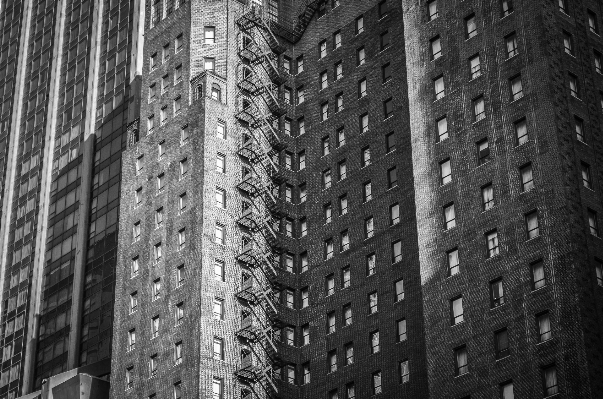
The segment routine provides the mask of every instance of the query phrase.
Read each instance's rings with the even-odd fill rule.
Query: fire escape
[[[237,71],[237,118],[242,139],[237,151],[244,165],[241,181],[238,186],[245,198],[243,210],[238,222],[243,232],[243,241],[237,259],[243,273],[241,289],[236,295],[243,308],[240,328],[235,332],[242,346],[240,361],[235,375],[245,387],[242,398],[260,397],[279,398],[275,372],[280,366],[275,333],[280,327],[277,310],[280,287],[277,281],[280,255],[283,251],[278,227],[283,215],[278,197],[279,185],[284,182],[284,176],[278,164],[278,153],[287,146],[281,141],[282,134],[279,128],[279,119],[286,111],[278,97],[278,87],[284,81],[278,65],[278,55],[284,51],[270,27],[269,17],[261,7],[252,6],[237,20],[238,34],[237,41],[239,61]]]

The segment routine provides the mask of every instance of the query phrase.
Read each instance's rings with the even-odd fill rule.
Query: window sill
[[[481,118],[482,119],[476,120],[471,124],[475,125],[482,121],[486,120],[486,117],[485,116]]]
[[[539,345],[543,345],[553,341],[555,339],[552,337],[548,339],[545,341],[539,342],[535,345],[538,347]]]

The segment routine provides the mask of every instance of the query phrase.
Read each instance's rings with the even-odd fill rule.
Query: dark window
[[[504,328],[495,332],[495,355],[496,359],[500,359],[509,355],[509,349],[508,330]]]
[[[477,145],[478,165],[481,165],[485,163],[489,160],[490,152],[489,148],[488,139],[487,138],[478,142]]]
[[[385,138],[386,138],[386,153],[388,153],[394,150],[395,150],[396,144],[395,139],[394,132],[390,132],[392,133],[387,134]]]
[[[389,169],[387,174],[388,180],[388,188],[391,188],[397,186],[397,171],[396,167],[392,167],[394,168]]]
[[[383,102],[384,114],[384,119],[386,119],[393,115],[393,101],[391,97]]]
[[[380,49],[383,50],[389,47],[390,45],[390,36],[389,31],[386,30],[386,31],[381,34],[380,37]]]
[[[494,281],[490,282],[490,290],[491,308],[494,308],[503,305],[505,301],[503,287],[503,282],[502,278],[501,278]]]
[[[379,3],[379,9],[378,7],[379,13],[379,18],[382,18],[388,14],[388,7],[387,0],[384,0]]]
[[[391,67],[390,63],[387,63],[382,66],[382,77],[383,83],[384,83],[388,82],[391,78]]]

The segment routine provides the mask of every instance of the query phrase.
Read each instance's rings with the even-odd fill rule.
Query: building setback
[[[2,207],[0,230],[0,281],[2,286],[1,323],[2,366],[0,372],[0,398],[14,398],[40,389],[44,379],[62,372],[110,358],[113,309],[114,276],[122,148],[126,142],[127,112],[136,84],[131,84],[138,72],[131,56],[137,52],[138,35],[131,35],[138,18],[134,1],[100,0],[46,1],[3,1],[0,7],[2,101],[0,158]]]

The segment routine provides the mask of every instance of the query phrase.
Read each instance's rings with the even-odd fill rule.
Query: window
[[[290,365],[286,365],[285,370],[286,379],[289,384],[295,384],[295,365],[294,365],[288,364]]]
[[[379,11],[379,17],[380,19],[384,17],[388,14],[388,9],[387,0],[384,0],[379,3],[378,13]]]
[[[389,31],[386,30],[385,32],[381,33],[380,38],[380,50],[382,51],[389,47],[391,43],[391,41]]]
[[[479,54],[474,56],[469,59],[470,77],[472,79],[474,79],[480,76],[481,76],[481,67]]]
[[[539,337],[539,342],[544,342],[552,338],[551,325],[550,317],[548,312],[544,312],[536,316],[536,320],[538,325]]]
[[[185,210],[187,206],[188,200],[187,194],[185,193],[184,193],[179,196],[179,207],[181,212]]]
[[[400,279],[394,282],[395,294],[395,302],[403,301],[404,297],[404,284],[403,279]]]
[[[151,321],[151,338],[157,338],[159,335],[159,327],[160,321],[159,316],[155,316],[157,317],[153,317]]]
[[[297,69],[297,74],[302,73],[304,69],[303,56],[302,54],[301,56],[297,57],[296,61]]]
[[[328,119],[329,113],[329,106],[328,102],[324,102],[326,103],[321,104],[321,121],[325,121]]]
[[[309,291],[308,287],[306,287],[301,289],[301,307],[302,309],[308,307],[309,305]]]
[[[345,140],[345,132],[344,128],[341,128],[337,130],[337,136],[336,134],[337,142],[337,144],[336,142],[338,148],[344,145],[345,145],[346,141]]]
[[[437,100],[443,98],[445,95],[444,78],[443,76],[439,76],[433,80],[434,84],[435,99]]]
[[[362,48],[357,49],[356,59],[357,63],[357,66],[360,66],[365,64],[366,59],[366,55],[364,47],[360,47]]]
[[[567,54],[572,55],[573,55],[573,39],[572,35],[565,31],[563,31],[563,38],[564,50]]]
[[[291,104],[292,102],[292,89],[288,87],[284,87],[283,92],[284,98],[284,102],[287,104]]]
[[[519,99],[523,97],[523,92],[521,76],[519,75],[518,75],[510,79],[511,101],[514,101]]]
[[[328,86],[328,75],[327,71],[324,71],[320,73],[320,89],[326,89]]]
[[[581,162],[581,171],[582,179],[584,187],[589,188],[587,189],[592,189],[591,180],[590,167],[587,163]]]
[[[291,60],[289,57],[283,56],[283,68],[286,73],[289,74],[291,73]]]
[[[158,355],[156,354],[152,354],[154,355],[150,356],[149,366],[150,372],[150,376],[153,377],[157,375],[158,359]]]
[[[329,259],[333,257],[333,240],[331,239],[329,239],[324,242],[325,254],[325,259]]]
[[[303,252],[300,256],[299,261],[300,259],[300,270],[302,273],[307,271],[308,269],[308,257],[307,252]]]
[[[327,137],[323,137],[321,141],[322,143],[322,156],[325,156],[330,154],[330,143],[329,136],[325,136]]]
[[[602,74],[603,73],[602,68],[602,54],[596,51],[594,53],[594,57],[595,71],[600,74]]]
[[[179,164],[180,168],[180,177],[182,178],[187,174],[189,167],[187,158],[182,159]]]
[[[344,289],[350,287],[351,283],[351,273],[350,268],[351,267],[347,266],[342,269],[342,289]]]
[[[153,130],[155,126],[154,119],[154,115],[150,115],[147,120],[147,128],[149,133],[151,133]]]
[[[542,259],[531,264],[532,285],[532,289],[535,290],[544,287],[546,284],[545,273],[543,264]]]
[[[383,101],[384,117],[384,119],[386,119],[393,115],[393,102],[392,98],[390,98]]]
[[[292,170],[293,156],[293,154],[289,152],[286,151],[284,154],[284,165],[286,169],[291,170]]]
[[[334,71],[335,69],[335,74],[334,79],[337,80],[341,79],[343,76],[343,65],[341,61],[337,62],[335,65]]]
[[[401,319],[396,322],[397,336],[397,342],[403,342],[407,340],[407,324],[406,319]]]
[[[139,240],[140,238],[141,231],[140,227],[141,227],[140,221],[137,221],[133,226],[133,241],[135,242]]]
[[[150,69],[153,70],[158,66],[158,59],[157,54],[155,51],[150,57]]]
[[[212,399],[223,399],[223,380],[220,378],[214,377],[212,380],[212,395],[213,393]]]
[[[481,188],[482,200],[483,210],[485,211],[490,209],[494,207],[494,196],[493,187],[491,183],[489,183]]]
[[[527,142],[529,139],[526,120],[525,118],[514,123],[515,130],[517,139],[517,145],[521,145]]]
[[[213,314],[213,318],[217,320],[223,320],[224,318],[224,299],[214,298],[213,303],[212,310]]]
[[[518,54],[518,48],[517,37],[516,33],[513,32],[505,37],[507,56],[508,58],[512,58]]]
[[[216,172],[219,173],[225,173],[225,155],[218,153],[216,157]]]
[[[391,168],[390,168],[387,173],[388,181],[388,189],[390,189],[397,186],[397,168],[395,167]]]
[[[440,36],[436,36],[430,40],[431,54],[431,60],[435,60],[441,57],[442,55],[441,39]],[[479,61],[478,59],[478,63],[479,65]]]
[[[448,275],[451,276],[458,274],[460,270],[459,263],[459,259],[458,250],[459,249],[455,248],[447,252],[448,266]]]
[[[438,136],[437,141],[439,142],[444,140],[448,138],[447,119],[446,115],[436,121],[436,123]]]
[[[486,234],[487,252],[487,257],[490,258],[499,254],[499,247],[497,231],[495,230],[494,230]]]
[[[569,15],[566,0],[558,0],[559,10],[564,13]]]
[[[323,189],[327,189],[331,187],[331,170],[329,169],[326,170],[322,172],[322,177]]]
[[[455,227],[456,226],[455,215],[455,210],[454,205],[452,202],[451,204],[444,206],[443,210],[444,212],[444,226],[445,230],[448,230]]]
[[[499,330],[494,333],[495,337],[495,358],[500,359],[509,356],[509,350],[508,329],[504,328]]]
[[[224,349],[223,351],[224,345],[224,341],[222,338],[214,337],[213,342],[213,358],[217,360],[224,360]]]
[[[455,360],[455,375],[458,376],[468,373],[468,366],[467,351],[466,346],[462,346],[454,350]]]
[[[381,371],[377,371],[372,374],[372,383],[373,395],[382,394],[382,390]]]
[[[136,341],[136,333],[135,329],[133,329],[128,332],[128,351],[134,350],[135,349]]]
[[[589,10],[587,11],[588,17],[588,23],[590,31],[598,35],[599,33],[597,18],[596,14]]]
[[[446,159],[440,163],[440,168],[441,184],[444,185],[450,183],[452,180],[451,163],[450,159]]]
[[[135,292],[131,293],[130,296],[130,314],[135,312],[137,310],[138,304],[138,298],[136,290]]]
[[[326,57],[327,53],[327,45],[326,40],[324,40],[319,43],[319,58],[323,58]]]
[[[502,16],[504,17],[509,15],[510,14],[514,11],[513,6],[513,1],[511,0],[502,0],[501,4],[502,6]]]
[[[400,379],[401,383],[405,383],[409,382],[409,363],[408,359],[403,361],[399,362],[400,375]]]
[[[367,202],[371,200],[372,198],[372,188],[370,180],[369,182],[364,183],[363,188],[363,202]]]
[[[310,329],[309,324],[307,324],[302,326],[302,345],[308,345],[310,342]]]
[[[454,325],[458,324],[464,321],[463,307],[462,300],[462,296],[457,297],[451,300],[451,324]]]
[[[226,132],[225,123],[221,121],[218,121],[216,127],[216,131],[217,137],[222,139],[226,139]]]
[[[520,168],[521,182],[521,188],[523,192],[528,191],[534,188],[533,173],[531,164],[528,164]]]
[[[474,119],[474,123],[482,120],[485,119],[485,107],[483,95],[473,100]]]
[[[368,114],[364,114],[359,117],[360,126],[360,131],[361,133],[365,133],[368,132],[369,128]]]
[[[544,397],[552,396],[559,392],[557,378],[556,369],[555,365],[551,365],[543,368],[543,389]]]
[[[396,263],[402,260],[402,244],[400,240],[399,240],[392,242],[392,263]]]
[[[386,134],[385,138],[386,148],[386,153],[389,153],[396,149],[396,142],[394,132],[390,132],[392,133]]]
[[[149,86],[149,102],[150,102],[156,98],[156,92],[157,92],[156,88],[156,84],[154,82],[153,84]]]
[[[298,170],[300,171],[306,168],[306,155],[305,151],[302,151],[298,153]]]
[[[589,230],[590,234],[595,236],[598,237],[599,235],[598,222],[597,213],[594,211],[590,209],[587,210],[588,216],[588,220]]]
[[[366,266],[367,276],[370,276],[376,273],[376,257],[375,253],[372,253],[366,256]]]
[[[175,363],[177,365],[182,363],[183,347],[183,345],[181,341],[180,341],[176,343],[175,343],[174,347]]]
[[[330,203],[323,205],[323,211],[325,219],[325,224],[330,223],[332,220],[332,207],[331,203]]]
[[[382,66],[382,80],[383,84],[387,83],[390,79],[391,81],[391,64],[389,63],[387,63]]]
[[[350,365],[354,363],[354,353],[353,342],[352,344],[351,342],[344,345],[345,357],[345,365]]]
[[[180,136],[181,140],[181,145],[184,145],[187,141],[188,143],[189,133],[188,126],[186,125],[181,128],[181,134]]]
[[[334,49],[340,48],[342,40],[341,31],[338,31],[333,34],[333,45]]]
[[[162,94],[166,93],[168,89],[169,85],[169,75],[167,74],[163,76],[161,80],[161,90]],[[160,119],[162,123],[165,119],[163,115],[162,113]]]
[[[126,379],[126,389],[128,390],[133,388],[134,384],[133,380],[134,376],[134,368],[135,367],[131,366],[126,369],[125,381]]]
[[[574,117],[575,130],[578,141],[585,142],[584,125],[583,120],[577,117]]]
[[[215,241],[217,244],[224,245],[225,241],[225,226],[218,224],[216,224],[215,231]]]
[[[349,249],[350,245],[350,242],[348,230],[344,230],[344,231],[340,233],[340,252],[343,252]]]
[[[343,160],[338,163],[338,167],[339,181],[344,180],[347,176],[347,167],[346,162],[347,161]]]
[[[348,326],[352,324],[352,311],[351,304],[347,304],[342,307],[343,315],[343,324],[344,326]]]
[[[569,74],[569,80],[570,94],[574,97],[578,99],[580,99],[580,88],[578,79],[575,75],[571,74]]]
[[[327,334],[329,334],[335,332],[335,312],[331,312],[327,314]]]
[[[394,204],[390,205],[389,209],[390,221],[390,226],[397,225],[400,221],[400,208],[398,202]]]
[[[134,277],[138,275],[139,269],[139,260],[138,256],[137,256],[133,258],[131,262],[131,269],[130,267],[131,273],[131,277]]]
[[[287,272],[292,273],[294,272],[293,263],[293,255],[289,253],[287,253],[282,255],[282,261],[284,268]]]
[[[435,19],[439,16],[437,4],[437,0],[432,0],[427,3],[428,16],[428,20],[430,21]]]
[[[503,283],[502,279],[497,279],[497,280],[490,282],[490,302],[491,308],[494,308],[503,305],[505,302],[503,288]]]
[[[174,399],[181,399],[182,392],[181,383],[179,380],[178,382],[174,383],[173,387],[175,388],[173,390],[174,394]]]
[[[539,236],[539,224],[538,215],[537,211],[533,211],[525,215],[526,226],[527,232],[527,238],[530,239],[534,238]]]
[[[302,383],[305,384],[309,384],[310,382],[311,377],[310,370],[310,364],[308,363],[306,363],[302,365],[302,370],[303,376]]]
[[[348,206],[348,204],[347,195],[345,194],[339,197],[339,208],[340,216],[347,214]]]
[[[596,259],[595,262],[596,263],[595,268],[595,273],[598,286],[603,287],[603,264],[600,260]]]
[[[204,60],[204,69],[207,71],[214,71],[215,67],[215,58],[211,58],[207,57]]]
[[[481,165],[487,162],[489,159],[490,152],[488,143],[488,139],[487,138],[477,142],[477,147],[478,165]]]
[[[186,242],[186,233],[185,229],[181,229],[178,233],[178,250],[180,250],[184,249]]]
[[[169,51],[169,43],[167,44],[165,44],[162,49],[162,55],[163,63],[164,63],[168,60],[170,56]]]
[[[465,18],[466,28],[466,38],[469,39],[477,35],[477,29],[476,18],[474,14],[471,15]]]
[[[329,372],[333,372],[337,371],[337,357],[336,350],[332,350],[328,352],[327,357],[328,361],[327,363]]]
[[[358,97],[361,98],[367,95],[367,82],[365,78],[364,78],[358,82]]]
[[[153,249],[154,255],[154,259],[155,263],[157,263],[161,260],[162,256],[162,247],[161,243],[156,243],[158,244],[155,244]]]
[[[181,265],[177,267],[176,272],[176,287],[177,287],[181,286],[184,282],[185,274],[185,269],[184,265]]]
[[[377,313],[378,309],[378,297],[377,292],[373,292],[368,295],[369,313],[369,314],[373,314]]]
[[[364,21],[363,16],[359,16],[361,17],[356,18],[355,23],[355,32],[357,35],[363,32],[364,32]]]

